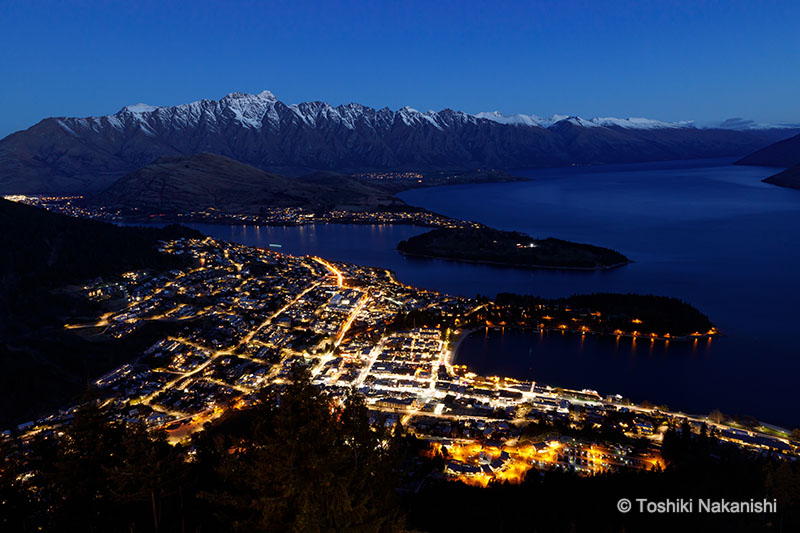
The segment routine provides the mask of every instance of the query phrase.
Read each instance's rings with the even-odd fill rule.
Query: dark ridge
[[[120,273],[127,270],[143,268],[164,269],[175,265],[175,259],[158,252],[157,241],[202,235],[198,232],[179,226],[160,228],[119,227],[108,223],[70,217],[14,202],[0,199],[0,294],[35,288],[44,289],[102,275]]]
[[[736,162],[735,164],[744,165],[783,167],[789,167],[800,165],[800,134],[786,139],[784,139],[765,147],[746,156]]]
[[[781,172],[771,176],[763,180],[766,183],[788,188],[800,189],[800,165],[797,165]]]

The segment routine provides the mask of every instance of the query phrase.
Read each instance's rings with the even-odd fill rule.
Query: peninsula
[[[442,228],[432,230],[399,243],[397,248],[402,254],[469,262],[475,262],[527,268],[585,269],[589,270],[608,269],[628,264],[630,260],[619,252],[609,249],[588,244],[576,243],[553,238],[535,239],[523,233],[505,231],[482,226],[478,227]]]

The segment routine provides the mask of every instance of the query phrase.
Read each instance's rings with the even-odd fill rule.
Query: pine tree
[[[24,472],[25,468],[20,452],[9,445],[4,441],[0,441],[0,531],[34,531],[34,516],[35,509],[30,492],[26,490],[24,482],[20,479]]]
[[[184,517],[180,511],[182,494],[181,487],[186,477],[186,467],[177,452],[167,441],[165,434],[161,432],[150,434],[143,423],[131,423],[126,425],[118,454],[120,459],[105,470],[109,483],[110,494],[114,501],[126,510],[124,516],[132,530],[138,524],[143,526],[151,524],[153,531],[159,531],[162,521],[163,507],[167,501],[173,508],[171,514],[183,521]]]
[[[67,426],[61,436],[40,441],[36,447],[36,460],[35,469],[38,473],[35,483],[41,487],[42,503],[48,511],[47,515],[52,529],[60,530],[109,531],[117,516],[117,507],[111,496],[109,480],[105,470],[121,460],[119,452],[124,430],[120,424],[110,422],[106,414],[91,401],[78,410],[72,423]]]
[[[220,509],[236,529],[244,531],[359,531],[368,532],[391,531],[399,524],[393,500],[392,442],[388,435],[370,426],[364,401],[353,392],[346,395],[342,405],[325,397],[312,384],[307,369],[295,368],[291,382],[280,396],[273,396],[266,405],[252,411],[260,419],[254,424],[252,436],[233,441],[218,470],[222,480],[221,488],[211,490],[204,496]]]

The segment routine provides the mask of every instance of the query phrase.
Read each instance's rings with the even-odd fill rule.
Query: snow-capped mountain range
[[[694,122],[690,121],[674,122],[666,122],[644,118],[621,118],[607,117],[586,119],[578,116],[560,115],[556,114],[548,118],[533,115],[519,114],[508,116],[503,115],[497,111],[476,113],[474,116],[504,124],[513,124],[548,128],[560,122],[566,121],[572,124],[584,127],[612,127],[642,129],[694,127]]]
[[[118,126],[123,125],[113,118],[120,114],[129,113],[141,120],[145,128],[151,120],[174,115],[186,123],[198,120],[204,115],[210,120],[226,109],[230,110],[234,119],[246,127],[261,129],[265,127],[280,128],[280,114],[276,109],[277,99],[270,91],[266,90],[258,94],[232,93],[218,101],[204,100],[171,107],[152,106],[142,103],[126,106],[115,115],[86,119],[96,122],[106,119]],[[310,102],[286,106],[295,116],[309,126],[316,126],[318,119],[334,121],[354,130],[358,119],[362,117],[380,127],[390,125],[399,120],[410,126],[424,121],[439,129],[447,126],[444,116],[434,111],[421,112],[409,106],[405,106],[394,112],[385,107],[379,111],[354,103],[335,107],[323,102]],[[509,116],[502,115],[499,111],[472,114],[454,112],[460,120],[483,119],[502,124],[509,124],[548,128],[560,122],[565,122],[584,127],[611,127],[644,129],[694,127],[693,121],[667,122],[644,118],[617,118],[611,117],[586,119],[578,116],[554,115],[548,118],[535,115],[518,114]],[[741,119],[731,119],[739,121],[729,129],[741,129],[740,123],[753,124]]]
[[[691,122],[672,123],[640,118],[591,118],[556,115],[547,119],[533,115],[502,116],[499,112],[471,114],[450,109],[422,112],[410,107],[376,109],[354,103],[337,106],[318,101],[286,105],[267,90],[257,94],[231,93],[219,100],[203,100],[175,106],[128,105],[113,115],[83,118],[62,117],[45,119],[28,129],[13,134],[0,141],[0,193],[29,193],[82,192],[102,189],[122,175],[166,155],[216,153],[268,171],[295,175],[316,170],[338,171],[464,169],[486,167],[510,169],[526,167],[608,163],[743,155],[792,134],[794,130],[746,127],[739,121],[736,129],[695,127]]]

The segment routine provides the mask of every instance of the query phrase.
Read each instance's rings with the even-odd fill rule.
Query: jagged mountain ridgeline
[[[503,116],[498,113],[471,114],[450,110],[421,112],[406,106],[398,110],[372,108],[353,103],[335,107],[321,101],[286,105],[267,91],[257,94],[232,93],[219,100],[206,100],[170,107],[157,107],[141,104],[127,106],[111,116],[80,118],[48,118],[0,141],[0,193],[88,193],[104,190],[121,177],[163,157],[207,153],[218,154],[271,173],[300,176],[314,171],[417,170],[493,168],[505,169],[732,156],[741,156],[798,132],[789,128],[698,128],[689,123],[668,123],[645,119],[584,118],[558,115],[546,119],[530,115]]]

